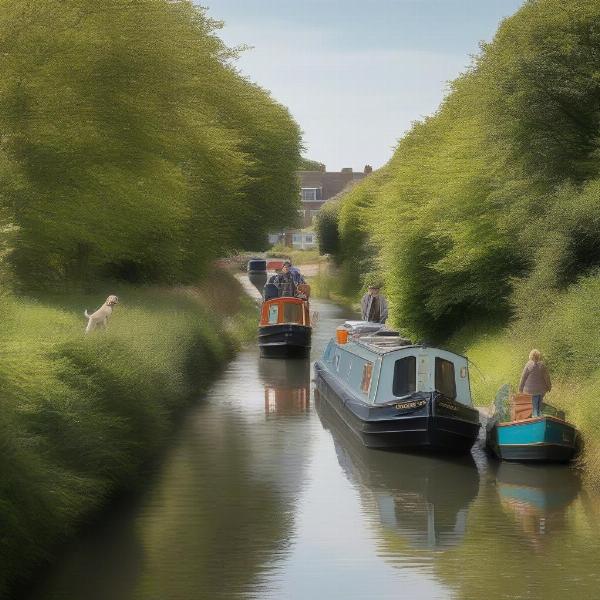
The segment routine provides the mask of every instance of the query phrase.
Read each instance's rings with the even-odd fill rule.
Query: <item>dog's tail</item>
[[[85,309],[84,314],[87,319],[91,318],[90,317],[90,315],[88,313],[87,309]]]

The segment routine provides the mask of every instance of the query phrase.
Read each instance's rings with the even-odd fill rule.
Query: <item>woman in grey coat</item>
[[[551,382],[548,370],[544,363],[541,360],[541,354],[539,350],[533,349],[529,355],[529,360],[524,367],[519,386],[519,392],[533,395],[533,416],[540,416],[541,414],[544,395],[551,390]]]

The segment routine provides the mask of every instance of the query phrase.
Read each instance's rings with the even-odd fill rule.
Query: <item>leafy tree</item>
[[[326,169],[326,165],[320,162],[304,157],[302,156],[301,161],[299,168],[300,170],[315,171],[320,171],[324,172]]]
[[[235,55],[215,36],[218,25],[190,1],[138,0],[131,2],[108,0],[100,4],[87,0],[41,1],[0,0],[0,125],[4,134],[0,146],[0,178],[4,183],[0,203],[18,229],[11,260],[23,285],[46,286],[110,276],[135,281],[186,281],[200,276],[208,262],[227,249],[248,245],[248,232],[257,237],[274,224],[284,225],[294,216],[297,199],[295,172],[299,159],[300,133],[288,113],[259,88],[242,78],[231,64]]]

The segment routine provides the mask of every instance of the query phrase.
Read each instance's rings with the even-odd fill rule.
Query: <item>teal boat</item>
[[[574,456],[576,451],[578,433],[576,428],[565,420],[564,413],[545,403],[542,416],[530,416],[516,420],[510,418],[509,413],[510,404],[508,387],[504,386],[497,395],[492,414],[486,426],[486,445],[499,459],[526,462],[569,462]]]

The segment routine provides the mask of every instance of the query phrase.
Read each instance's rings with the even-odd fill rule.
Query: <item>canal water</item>
[[[311,362],[318,357],[335,327],[348,315],[335,305],[315,302],[321,317],[314,336],[312,361],[261,360],[254,346],[240,353],[201,402],[188,413],[163,460],[149,473],[146,489],[135,498],[124,500],[71,546],[28,595],[28,600],[63,600],[332,599],[527,599],[600,598],[600,498],[582,490],[576,475],[566,467],[532,467],[491,462],[478,447],[461,459],[393,453],[365,449],[311,389]]]

